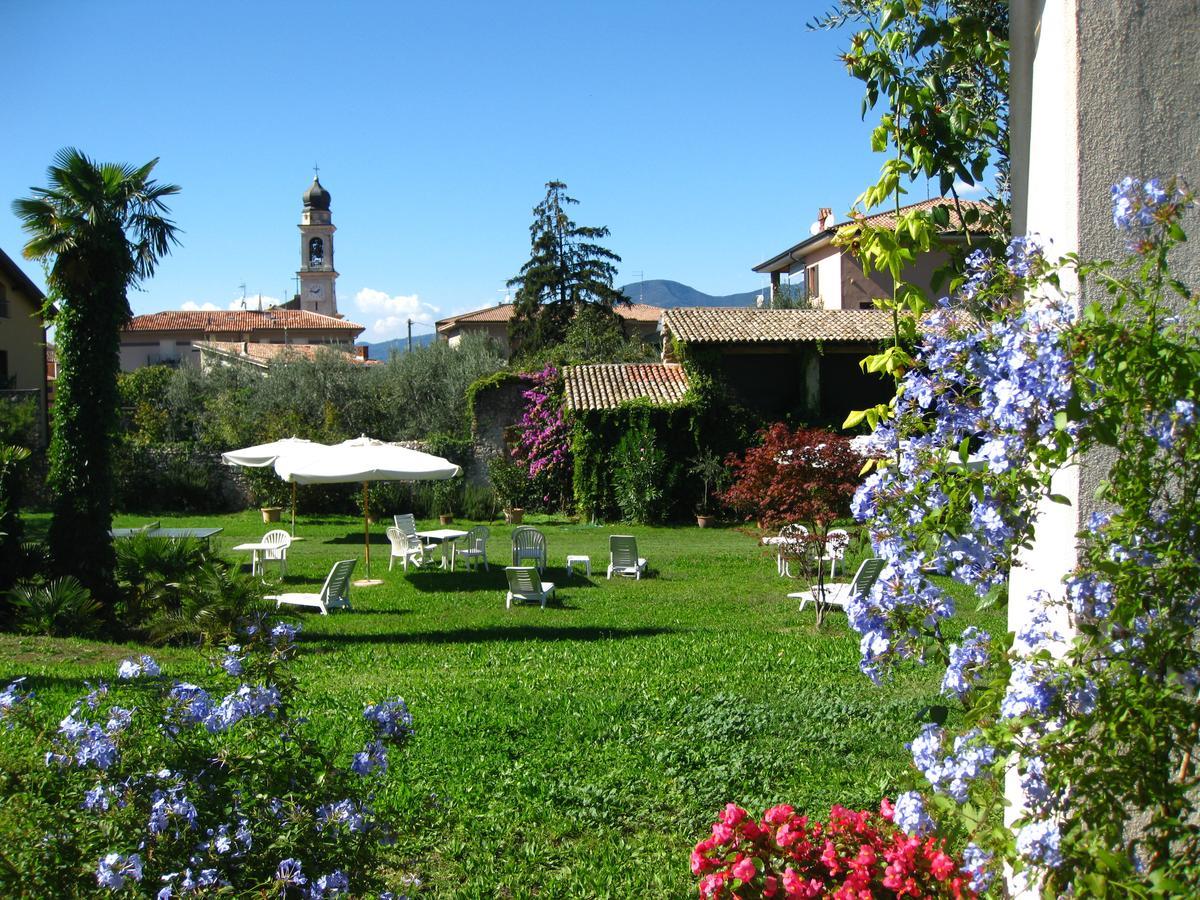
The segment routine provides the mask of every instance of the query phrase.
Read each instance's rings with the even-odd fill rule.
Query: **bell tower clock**
[[[331,196],[315,175],[314,180],[303,196],[303,209],[299,226],[301,237],[301,264],[299,270],[300,309],[331,316],[338,316],[335,287],[337,273],[333,266],[333,235],[337,228],[332,224],[330,209]]]

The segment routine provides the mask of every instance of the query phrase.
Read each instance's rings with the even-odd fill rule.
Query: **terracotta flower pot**
[[[522,523],[524,510],[521,508],[509,508],[504,510],[504,516],[506,524],[518,525]]]
[[[449,525],[453,523],[453,516],[449,514],[440,514],[439,517],[439,523],[443,526]]]
[[[696,520],[698,528],[708,528],[714,522],[715,518],[714,516],[707,514],[696,514]]]
[[[263,523],[279,522],[281,518],[282,507],[264,507],[260,508],[262,515]]]

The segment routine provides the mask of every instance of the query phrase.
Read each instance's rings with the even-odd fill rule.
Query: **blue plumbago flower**
[[[280,698],[278,690],[274,686],[258,687],[243,685],[234,692],[226,696],[203,720],[206,728],[210,733],[216,733],[226,730],[247,717],[272,713],[279,704]]]
[[[994,873],[990,870],[989,865],[992,859],[992,854],[984,850],[973,843],[968,843],[963,852],[963,865],[961,871],[970,877],[970,889],[975,892],[981,894],[987,890],[994,878]]]
[[[269,640],[272,646],[281,647],[286,647],[294,642],[296,636],[301,630],[301,626],[280,622],[273,626],[269,635]]]
[[[282,887],[293,886],[301,886],[307,883],[307,879],[302,872],[302,866],[299,860],[289,858],[280,862],[275,877],[276,882]]]
[[[188,828],[195,828],[198,815],[196,808],[182,792],[184,786],[178,785],[165,791],[156,789],[151,796],[152,801],[148,829],[150,833],[155,835],[164,833],[172,819]],[[176,836],[180,833],[177,827]]]
[[[925,724],[921,733],[909,746],[913,754],[914,762],[937,792],[948,795],[960,804],[966,802],[971,782],[980,777],[993,762],[995,757],[995,749],[981,742],[982,733],[977,727],[954,739],[953,753],[942,756],[943,736],[941,728],[933,724]]]
[[[394,700],[385,701],[367,708],[363,715],[374,727],[378,736],[398,739],[405,739],[413,733],[413,719],[402,697]]]
[[[1176,401],[1171,410],[1147,415],[1147,433],[1163,448],[1169,450],[1173,448],[1178,438],[1187,430],[1192,428],[1196,421],[1196,405],[1192,400],[1182,399]]]
[[[971,626],[964,630],[960,643],[951,645],[949,656],[949,663],[942,682],[942,692],[962,698],[968,693],[981,671],[988,661],[988,647],[990,636],[987,631]]]
[[[82,806],[84,809],[105,811],[109,810],[112,802],[116,795],[114,791],[109,787],[103,784],[100,784],[86,792]]]
[[[348,876],[339,869],[333,872],[322,876],[314,880],[310,890],[310,897],[315,898],[336,897],[349,892],[350,885]]]
[[[1051,868],[1055,868],[1062,864],[1063,860],[1061,853],[1061,835],[1057,824],[1051,820],[1035,820],[1022,827],[1017,834],[1016,846],[1020,855],[1030,862]]]
[[[1043,259],[1043,249],[1038,239],[1033,236],[1018,236],[1011,239],[1006,252],[1008,269],[1013,275],[1023,278],[1029,276],[1032,270],[1034,261]]]
[[[351,766],[352,771],[360,775],[367,775],[376,770],[382,774],[386,772],[388,763],[387,750],[381,741],[372,741],[367,744],[363,751],[355,754]]]
[[[1029,808],[1040,813],[1046,813],[1056,810],[1060,804],[1060,799],[1051,790],[1046,780],[1044,760],[1039,756],[1028,756],[1022,762],[1022,768],[1019,779],[1024,799]]]
[[[235,677],[241,675],[244,669],[243,660],[237,655],[234,649],[235,645],[229,649],[233,651],[225,656],[221,662],[221,666],[228,675]]]
[[[133,679],[144,676],[157,676],[161,674],[161,669],[155,660],[147,655],[141,655],[137,661],[129,659],[122,662],[118,668],[117,677],[123,680]]]
[[[1110,616],[1114,608],[1115,590],[1111,583],[1101,579],[1093,573],[1084,573],[1070,578],[1066,581],[1066,594],[1072,613],[1077,619],[1094,622],[1106,619]]]
[[[68,744],[73,745],[73,754],[77,766],[82,767],[93,765],[101,769],[108,769],[118,758],[118,750],[110,735],[98,725],[76,719],[73,712],[60,722],[59,732]],[[70,757],[66,755],[54,754],[47,754],[47,765],[51,762],[64,762]]]
[[[21,693],[20,687],[27,678],[21,677],[9,683],[0,694],[0,719],[7,719],[14,710],[31,697],[33,693]],[[12,728],[12,721],[7,724]]]
[[[168,695],[171,702],[170,713],[183,719],[187,724],[195,724],[206,720],[212,714],[213,706],[209,694],[202,688],[193,684],[180,682],[175,684]]]
[[[1113,223],[1117,229],[1128,233],[1130,249],[1140,252],[1161,238],[1164,224],[1179,206],[1187,207],[1192,205],[1191,198],[1183,188],[1174,182],[1164,186],[1160,180],[1154,178],[1144,181],[1129,175],[1111,189],[1113,205]]]
[[[894,824],[906,833],[918,836],[922,836],[933,831],[936,825],[926,811],[924,801],[920,794],[914,791],[910,791],[900,795],[897,799],[894,806],[893,819]]]
[[[1013,665],[1005,696],[1002,701],[1000,711],[1002,718],[1018,718],[1028,716],[1041,718],[1050,711],[1059,694],[1056,677],[1042,665],[1022,660]]]
[[[99,886],[114,890],[119,890],[124,886],[126,879],[141,881],[143,872],[143,864],[140,855],[136,853],[125,856],[116,852],[105,855],[99,862],[96,875]]]
[[[83,698],[83,701],[90,709],[95,710],[103,697],[107,696],[109,689],[108,683],[101,681]],[[85,682],[85,685],[91,688],[91,685]]]
[[[109,734],[117,734],[125,730],[132,721],[133,711],[117,706],[112,706],[108,711],[109,719],[106,725],[106,729]]]
[[[326,826],[342,826],[353,833],[361,832],[367,829],[369,823],[367,818],[372,811],[363,803],[349,799],[344,799],[335,803],[322,805],[317,810],[316,816],[319,830]]]

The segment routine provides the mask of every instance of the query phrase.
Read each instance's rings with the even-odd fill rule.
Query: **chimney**
[[[824,207],[819,208],[817,220],[822,230],[833,226],[832,216],[832,208]]]

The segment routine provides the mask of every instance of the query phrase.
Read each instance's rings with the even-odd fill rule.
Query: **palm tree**
[[[59,372],[54,409],[48,482],[53,500],[49,542],[54,565],[60,575],[73,575],[109,608],[115,596],[114,556],[111,544],[112,448],[119,406],[117,383],[120,366],[120,331],[132,315],[126,290],[152,275],[157,263],[178,241],[164,198],[180,191],[176,185],[159,185],[150,178],[158,158],[140,167],[94,161],[75,148],[60,149],[48,170],[48,188],[31,188],[32,196],[14,201],[13,208],[30,237],[23,250],[26,258],[46,260],[49,291],[46,313],[54,325]]]

